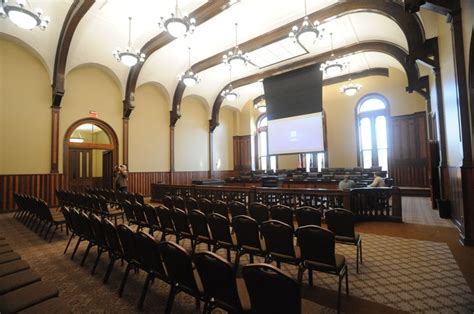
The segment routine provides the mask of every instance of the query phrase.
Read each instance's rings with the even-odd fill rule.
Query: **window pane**
[[[305,167],[307,172],[310,172],[311,162],[311,161],[313,154],[309,154],[311,153],[307,154],[306,153],[305,160]]]
[[[364,151],[362,153],[363,160],[362,160],[364,169],[365,168],[369,168],[372,167],[372,152],[370,150]]]
[[[265,170],[267,169],[267,157],[261,157],[260,160],[260,169]]]
[[[377,116],[375,124],[376,132],[377,143],[377,147],[378,149],[387,148],[387,135],[386,124],[386,120],[385,116]]]
[[[325,162],[325,157],[324,153],[318,153],[317,156],[317,164],[318,172],[321,172],[321,169],[324,168]]]
[[[379,149],[378,152],[378,160],[379,166],[383,167],[382,168],[382,170],[388,170],[388,156],[387,149]]]
[[[259,125],[257,127],[259,128],[264,126],[268,126],[266,125],[268,124],[267,117],[264,118],[259,121]]]
[[[360,130],[361,148],[362,150],[366,149],[370,149],[372,148],[371,127],[371,122],[369,118],[364,118],[360,120]]]
[[[83,143],[104,144],[110,144],[109,138],[105,132],[100,128],[96,125],[90,123],[86,123],[77,127],[73,132],[69,140],[72,143]]]
[[[267,132],[263,131],[265,132],[261,132],[259,136],[259,142],[260,146],[259,153],[260,156],[266,156],[267,154]]]
[[[276,165],[277,161],[276,156],[271,156],[270,159],[270,168],[275,171],[278,169],[276,169],[277,167]]]
[[[381,99],[374,97],[375,98],[370,98],[364,101],[359,107],[359,113],[364,112],[372,111],[386,108],[385,104]]]

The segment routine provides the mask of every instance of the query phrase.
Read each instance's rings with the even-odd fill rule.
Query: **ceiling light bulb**
[[[137,56],[131,53],[125,52],[120,55],[120,61],[125,65],[130,67],[135,65],[135,63],[136,65],[138,61]]]
[[[30,13],[30,14],[26,13],[27,11],[23,9],[19,8],[18,9],[20,10],[11,10],[7,13],[11,21],[17,26],[24,29],[30,30],[38,26],[38,18]]]
[[[177,38],[179,37],[183,37],[186,33],[188,29],[186,25],[181,22],[181,21],[176,19],[176,20],[171,21],[166,24],[166,29],[170,35]]]

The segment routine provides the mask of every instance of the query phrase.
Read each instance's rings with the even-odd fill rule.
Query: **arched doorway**
[[[76,191],[84,191],[88,188],[98,187],[103,188],[112,188],[112,176],[113,168],[118,162],[118,141],[117,136],[111,126],[101,120],[94,118],[84,118],[75,122],[68,128],[64,137],[64,171],[66,182],[68,189]]]

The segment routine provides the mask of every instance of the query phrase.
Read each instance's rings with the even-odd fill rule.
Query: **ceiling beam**
[[[52,107],[60,108],[62,98],[65,92],[64,88],[65,72],[68,54],[71,42],[76,29],[80,21],[90,8],[95,2],[95,0],[75,0],[71,5],[63,23],[57,46],[54,65],[52,89]]]
[[[387,68],[382,67],[378,67],[376,68],[372,68],[339,76],[323,80],[323,86],[327,86],[342,83],[347,81],[350,79],[354,80],[371,76],[381,76],[388,77],[389,75],[389,69]]]
[[[230,7],[229,0],[215,0],[207,2],[189,14],[189,16],[195,19],[198,26],[201,24],[214,17],[225,10]],[[124,116],[125,118],[129,117],[134,108],[133,102],[138,78],[144,63],[139,63],[131,68],[128,77],[126,87],[124,105]],[[176,39],[165,31],[163,31],[151,39],[139,50],[145,54],[145,63],[151,55],[158,50]]]
[[[360,0],[351,0],[353,1],[340,2],[309,14],[309,20],[318,20],[322,22],[329,19],[353,13],[362,12],[374,12],[388,17],[396,22],[402,30],[407,40],[410,53],[410,56],[407,61],[416,59],[424,55],[423,51],[424,31],[421,23],[416,14],[412,14],[405,12],[403,7],[397,3],[386,1]],[[302,23],[303,17],[254,38],[238,45],[242,51],[248,52],[252,51],[288,37],[288,34],[293,25],[298,25]],[[222,55],[232,48],[230,48],[216,54],[193,65],[191,68],[194,73],[198,73],[205,70],[222,63]],[[180,81],[177,86],[173,95],[172,110],[174,114],[179,116],[179,108],[186,86]]]
[[[338,58],[351,54],[366,52],[379,52],[387,54],[395,58],[404,68],[408,81],[407,92],[413,92],[417,86],[419,74],[418,69],[415,63],[408,63],[404,61],[408,58],[408,54],[401,48],[393,43],[382,41],[367,41],[353,44],[297,61],[293,63],[274,68],[232,81],[224,87],[218,95],[213,104],[212,110],[211,125],[215,126],[219,125],[219,114],[220,108],[224,99],[222,93],[231,83],[234,89],[256,82],[259,80],[300,68],[326,61],[332,53]]]
[[[416,13],[422,8],[444,15],[448,15],[460,8],[460,4],[459,0],[405,0],[404,4],[404,8],[406,12],[412,13]]]

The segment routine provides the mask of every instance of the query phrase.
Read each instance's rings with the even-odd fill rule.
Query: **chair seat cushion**
[[[17,260],[21,259],[21,256],[15,252],[8,252],[10,253],[0,254],[0,264],[6,263]]]
[[[0,277],[1,277],[18,272],[30,268],[29,264],[26,261],[22,260],[17,260],[8,263],[0,264]]]
[[[313,261],[309,261],[305,260],[304,263],[305,266],[311,269],[318,271],[326,272],[339,273],[345,265],[345,258],[344,256],[339,254],[335,254],[335,259],[336,265],[333,265],[315,262]]]
[[[0,296],[0,313],[14,313],[22,310],[37,304],[41,302],[58,296],[60,292],[53,285],[44,283],[40,281],[21,288]]]
[[[41,280],[41,276],[38,273],[31,269],[27,269],[22,271],[21,271],[1,277],[0,278],[0,295],[2,295],[30,284]]]
[[[13,250],[10,246],[6,245],[8,246],[1,246],[0,249],[0,254],[9,253],[9,252],[13,252]]]
[[[53,314],[72,313],[70,308],[64,300],[63,298],[59,297],[55,297],[50,299],[49,299],[33,306],[29,307],[24,310],[18,313],[30,314],[43,313]]]
[[[354,237],[349,237],[337,235],[335,235],[335,241],[338,242],[342,243],[357,244],[357,243],[360,239],[360,234],[357,233],[356,232]]]

